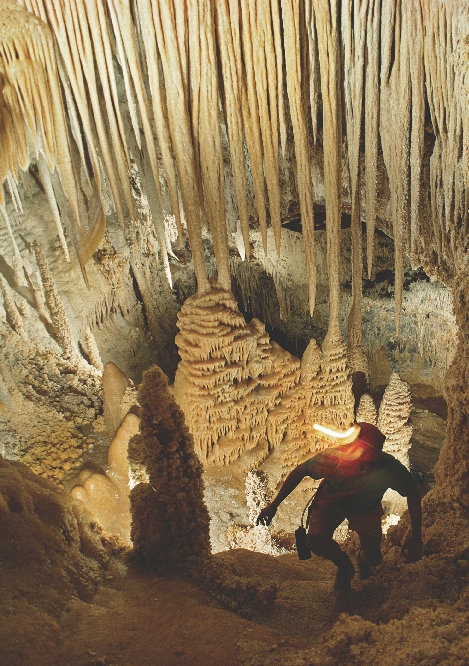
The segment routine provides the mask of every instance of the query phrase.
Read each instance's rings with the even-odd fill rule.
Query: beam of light
[[[314,429],[332,437],[340,439],[344,439],[351,436],[356,430],[355,426],[353,426],[346,431],[345,432],[341,432],[333,430],[315,423],[313,426]]]

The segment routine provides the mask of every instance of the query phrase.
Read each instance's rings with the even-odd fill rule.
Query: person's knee
[[[306,538],[306,542],[311,552],[318,556],[323,556],[327,551],[327,547],[331,539],[328,537],[323,535],[307,534]]]
[[[370,550],[364,551],[362,548],[362,554],[365,561],[368,565],[374,567],[380,565],[382,562],[382,554],[380,549],[378,550],[368,551]]]

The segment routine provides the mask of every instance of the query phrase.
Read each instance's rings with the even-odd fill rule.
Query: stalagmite
[[[49,170],[44,156],[40,148],[37,163],[40,178],[46,194],[52,213],[55,222],[60,244],[63,250],[66,261],[70,262],[70,256],[62,224],[60,213],[55,196]]]
[[[194,442],[185,424],[183,414],[168,391],[167,378],[156,365],[144,373],[138,400],[142,408],[141,434],[132,440],[129,449],[129,458],[144,465],[148,475],[148,483],[139,483],[131,491],[131,505],[132,519],[131,536],[135,554],[148,564],[166,568],[185,563],[189,559],[206,559],[210,554],[209,515],[204,501],[202,467],[194,451]]]
[[[329,329],[323,344],[322,350],[324,359],[322,364],[323,370],[323,379],[325,383],[324,394],[324,410],[330,424],[342,427],[349,427],[354,421],[354,399],[352,391],[352,383],[347,362],[347,351],[340,328],[337,326]]]
[[[9,322],[13,329],[19,336],[25,340],[29,339],[28,338],[22,319],[11,293],[11,290],[3,275],[0,274],[0,289],[2,293],[5,311]]]
[[[377,411],[372,397],[368,394],[362,394],[359,405],[356,414],[355,422],[363,422],[370,423],[375,426],[377,422]]]
[[[266,472],[259,470],[252,470],[247,474],[245,483],[247,504],[249,511],[249,519],[252,524],[255,524],[256,519],[261,509],[272,501],[273,497],[273,493],[269,486],[269,478]]]
[[[412,425],[409,425],[409,419],[412,407],[410,385],[406,382],[402,381],[397,373],[393,373],[384,393],[379,410],[377,426],[386,437],[383,449],[386,452],[390,453],[394,456],[409,468],[409,455],[410,441],[412,434]]]
[[[285,54],[287,78],[287,88],[295,142],[297,166],[297,177],[303,235],[305,246],[306,266],[308,281],[310,314],[313,315],[316,296],[316,256],[314,232],[314,212],[310,160],[309,141],[302,98],[300,44],[300,31],[299,6],[291,0],[282,0],[282,14],[284,21],[284,30],[286,45]]]
[[[179,331],[176,340],[181,358],[174,384],[175,396],[184,412],[188,426],[193,436],[197,453],[203,462],[224,465],[234,462],[242,453],[247,466],[259,464],[267,456],[268,416],[278,405],[282,397],[299,382],[299,361],[270,340],[264,326],[255,318],[247,325],[231,293],[220,289],[213,289],[209,294],[187,298],[178,316]]]
[[[114,436],[122,420],[121,407],[123,397],[128,384],[128,380],[126,375],[114,362],[107,362],[104,366],[102,379],[103,391],[103,407],[106,429],[109,435]]]
[[[59,298],[49,266],[43,249],[37,240],[32,243],[44,291],[45,301],[50,314],[51,321],[53,326],[56,340],[63,351],[65,356],[73,360],[79,355],[72,334],[65,310]]]
[[[85,340],[88,351],[89,358],[90,364],[94,366],[98,370],[102,372],[104,367],[101,358],[97,344],[94,336],[89,325],[85,329]]]
[[[19,287],[20,286],[24,286],[26,282],[24,274],[24,264],[15,239],[8,215],[4,206],[0,205],[0,209],[1,217],[3,217],[11,242],[13,251],[13,256],[12,260],[15,279]]]

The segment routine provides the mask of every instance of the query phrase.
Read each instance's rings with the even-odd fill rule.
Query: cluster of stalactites
[[[229,289],[229,252],[224,197],[224,165],[220,120],[226,125],[235,194],[245,254],[250,258],[246,170],[246,146],[258,219],[265,245],[269,218],[279,251],[281,234],[279,164],[287,148],[287,125],[291,121],[312,314],[315,300],[314,199],[311,177],[311,147],[321,136],[319,118],[322,122],[331,324],[337,325],[339,298],[339,252],[342,187],[342,133],[346,135],[352,214],[353,309],[350,328],[359,346],[362,248],[361,243],[361,212],[364,208],[367,227],[367,268],[371,275],[376,214],[378,148],[380,144],[389,179],[395,247],[397,324],[402,300],[404,253],[432,258],[439,265],[451,264],[467,232],[467,176],[469,117],[467,112],[468,56],[465,38],[469,10],[458,0],[365,0],[353,3],[337,0],[305,0],[303,4],[285,0],[129,0],[2,0],[0,26],[0,111],[2,126],[1,181],[29,163],[31,147],[51,170],[57,164],[65,192],[76,211],[75,179],[70,168],[70,136],[83,163],[81,189],[92,175],[99,191],[103,167],[120,220],[134,211],[128,175],[131,156],[138,162],[152,207],[172,208],[181,235],[180,195],[200,293],[209,291],[201,234],[206,219],[211,230],[220,286]],[[421,214],[426,98],[436,139],[430,161],[431,216]],[[56,63],[51,34],[55,39],[59,56]],[[63,109],[67,109],[68,135]]]

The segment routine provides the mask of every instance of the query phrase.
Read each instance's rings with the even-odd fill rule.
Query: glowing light
[[[398,524],[400,520],[400,516],[396,514],[389,514],[382,522],[382,530],[383,534],[386,534],[390,527]]]
[[[314,429],[332,437],[340,439],[344,439],[350,437],[357,430],[356,426],[353,426],[344,432],[335,431],[335,430],[322,426],[318,424],[314,424],[313,427]]]

